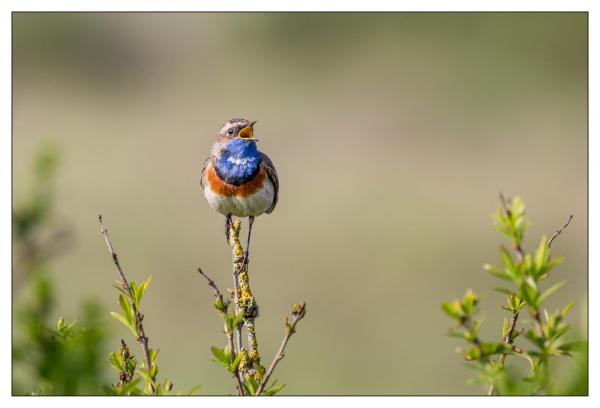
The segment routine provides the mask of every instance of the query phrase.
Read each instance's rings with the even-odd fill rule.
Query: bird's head
[[[220,130],[217,136],[217,141],[213,147],[216,151],[212,152],[221,151],[230,142],[234,141],[255,142],[259,140],[254,137],[253,130],[253,126],[258,121],[250,121],[240,118],[234,118],[225,123]]]
[[[245,119],[236,118],[232,119],[223,125],[219,132],[220,135],[229,139],[233,139],[238,138],[250,141],[258,141],[254,138],[253,131],[253,125],[258,121],[249,121]]]

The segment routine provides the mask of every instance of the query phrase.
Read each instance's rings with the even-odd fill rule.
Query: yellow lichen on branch
[[[244,262],[244,251],[239,238],[241,227],[241,220],[235,220],[232,224],[229,233],[229,240],[232,249],[234,280],[234,292],[236,308],[236,313],[243,313],[243,323],[247,331],[248,345],[249,351],[242,354],[242,360],[240,363],[240,370],[245,374],[254,376],[255,380],[259,383],[266,369],[260,364],[260,354],[258,350],[258,346],[255,328],[255,320],[259,315],[259,310],[258,305],[251,291],[248,270],[248,264]]]

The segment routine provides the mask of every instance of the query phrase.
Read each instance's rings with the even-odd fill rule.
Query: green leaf
[[[111,316],[113,317],[120,322],[131,331],[133,335],[137,338],[138,336],[137,331],[134,326],[127,321],[126,318],[119,314],[115,312],[111,312]]]
[[[551,339],[557,339],[564,335],[565,334],[570,330],[570,325],[562,324],[561,325],[553,330],[553,332],[551,336],[547,336]]]
[[[152,280],[152,275],[150,275],[147,279],[147,280],[142,283],[139,287],[136,292],[136,305],[139,309],[139,305],[140,305],[144,295]]]
[[[512,296],[513,308],[514,312],[520,312],[526,305],[527,304],[521,296],[515,294],[515,295]]]
[[[478,303],[478,299],[474,292],[470,289],[468,289],[465,294],[463,299],[462,308],[464,312],[467,316],[471,316],[473,313]]]
[[[511,203],[511,211],[514,217],[515,216],[522,216],[524,212],[525,208],[525,204],[522,198],[523,197],[521,197],[517,195],[513,199]]]
[[[563,317],[566,317],[567,315],[575,304],[576,303],[570,303],[565,307],[561,313],[562,318]]]
[[[231,350],[229,346],[229,344],[228,344],[224,347],[223,352],[226,357],[228,362],[231,362]]]
[[[137,370],[137,372],[145,381],[147,384],[150,380],[150,376],[148,370],[144,367],[138,367]]]
[[[583,341],[572,341],[574,342],[569,342],[559,346],[558,349],[562,351],[570,351],[583,352],[587,350],[587,342]]]
[[[538,299],[538,304],[540,304],[547,298],[552,294],[555,292],[567,282],[568,281],[564,280],[562,281],[557,283],[549,288],[540,295]]]
[[[202,389],[202,385],[197,385],[190,389],[190,391],[186,394],[189,395],[198,395]]]
[[[117,395],[140,395],[144,393],[138,388],[137,389],[137,385],[141,380],[141,378],[137,377],[136,377],[129,382],[125,384],[124,384],[122,388],[118,388],[113,391],[115,391]]]
[[[150,364],[154,367],[152,368],[157,367],[157,360],[160,350],[161,349],[149,349],[149,356]]]
[[[132,310],[131,305],[124,295],[120,294],[119,297],[119,303],[123,312],[123,314],[128,323],[130,323],[133,327],[134,323],[134,319],[135,321]]]
[[[158,373],[159,369],[159,368],[157,364],[155,363],[153,363],[151,368],[149,372],[151,379],[155,380]]]
[[[510,353],[511,355],[513,351],[511,345],[503,343],[481,343],[481,349],[484,357],[485,357],[497,354]]]
[[[160,391],[159,395],[169,395],[170,392],[173,386],[173,385],[169,380],[165,378],[163,382],[160,384],[158,388]]]
[[[563,263],[563,262],[565,258],[563,257],[558,257],[552,259],[547,262],[542,272],[544,272],[544,273]]]
[[[231,364],[230,366],[230,370],[232,373],[236,371],[238,368],[242,358],[242,353],[239,353]]]
[[[258,387],[258,384],[254,377],[250,375],[246,374],[245,377],[245,381],[244,383],[248,390],[250,395],[255,395],[256,391]]]
[[[469,341],[472,337],[471,333],[469,331],[459,330],[454,330],[450,329],[447,334],[448,334],[448,336],[456,337],[465,339]]]
[[[122,284],[120,281],[114,282],[112,286],[114,287],[125,296],[129,296],[129,293],[128,293],[123,289]]]
[[[225,355],[224,351],[217,347],[214,346],[210,348],[213,354],[217,359],[217,362],[226,367],[228,367],[230,363],[230,359]]]
[[[228,315],[224,315],[224,321],[228,331],[231,332],[233,332],[234,328],[233,323],[234,317],[230,315],[232,314],[226,314]]]
[[[484,270],[485,270],[495,276],[508,281],[512,281],[513,279],[513,275],[511,275],[508,271],[508,269],[502,270],[497,267],[494,266],[489,264],[484,264],[483,266]]]
[[[271,396],[276,394],[280,391],[285,387],[285,384],[275,385],[275,383],[273,383],[273,385],[269,388],[267,390],[263,391],[262,395]]]
[[[134,281],[130,281],[129,285],[132,295],[133,299],[135,300],[137,296],[138,287],[136,282]]]
[[[223,303],[221,299],[221,297],[217,296],[214,303],[214,307],[220,312],[226,312],[226,310]]]
[[[110,366],[118,371],[122,371],[124,369],[122,356],[118,353],[114,352],[110,352],[108,360]]]
[[[507,336],[509,331],[510,331],[510,325],[508,319],[504,318],[503,323],[502,332],[502,336],[505,337]]]
[[[481,357],[481,353],[479,349],[476,347],[471,347],[464,355],[465,359],[469,361],[473,361],[478,359]]]
[[[531,277],[527,277],[521,285],[521,294],[524,300],[532,307],[537,307],[538,303],[537,302],[537,287],[535,283]]]
[[[542,348],[544,347],[544,338],[540,336],[533,330],[529,330],[525,333],[525,337],[528,339],[541,349]],[[535,352],[531,351],[528,353],[532,354]]]
[[[515,268],[512,258],[508,250],[503,246],[501,246],[500,251],[503,263],[510,273],[514,274]]]
[[[534,261],[534,270],[532,275],[537,278],[543,273],[547,263],[549,255],[549,251],[547,245],[547,237],[543,236],[538,247],[535,252]]]
[[[244,318],[244,312],[242,311],[240,311],[233,319],[232,325],[233,327],[234,328],[241,324]]]
[[[452,318],[456,320],[460,320],[463,316],[462,308],[458,299],[456,299],[451,302],[445,303],[444,302],[441,306],[444,312],[450,316]]]
[[[59,333],[62,333],[64,330],[66,326],[65,319],[61,316],[58,321],[57,324],[57,329]]]
[[[512,290],[505,288],[499,287],[497,287],[493,289],[494,291],[502,293],[508,295],[514,295],[514,293]]]

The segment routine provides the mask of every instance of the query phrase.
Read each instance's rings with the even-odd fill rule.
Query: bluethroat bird
[[[249,225],[246,249],[244,256],[244,263],[248,262],[250,240],[254,218],[264,213],[270,213],[274,210],[278,200],[279,181],[275,167],[267,155],[258,150],[253,127],[256,121],[251,122],[245,119],[234,118],[223,125],[218,134],[202,171],[201,184],[206,199],[211,208],[225,216],[225,234],[229,243],[229,233],[232,223],[232,216],[249,218]]]

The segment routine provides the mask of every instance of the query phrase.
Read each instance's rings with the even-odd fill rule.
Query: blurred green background
[[[95,298],[104,306],[110,349],[117,349],[119,339],[130,334],[107,314],[119,307],[111,283],[118,278],[99,231],[96,215],[102,212],[129,279],[140,281],[151,273],[154,278],[143,307],[150,345],[161,349],[159,377],[168,376],[181,391],[202,383],[204,395],[234,393],[233,381],[211,359],[210,345],[224,345],[221,322],[212,308],[212,292],[195,270],[200,265],[222,288],[230,286],[230,252],[223,235],[223,217],[208,208],[199,185],[201,169],[216,132],[230,117],[257,119],[256,136],[277,167],[281,185],[279,205],[272,215],[258,217],[254,230],[251,273],[253,291],[262,309],[257,325],[264,364],[269,362],[283,335],[282,318],[293,302],[307,301],[308,313],[274,377],[287,384],[283,394],[479,394],[482,390],[465,382],[472,373],[454,349],[464,344],[445,335],[450,322],[441,312],[440,303],[462,295],[468,286],[483,295],[484,337],[500,340],[503,295],[492,290],[499,282],[481,269],[484,262],[499,263],[498,246],[504,240],[493,228],[490,215],[498,205],[498,192],[523,195],[533,222],[525,244],[530,249],[574,213],[574,222],[553,246],[554,254],[567,256],[550,283],[566,278],[569,282],[549,301],[551,309],[576,301],[570,320],[576,331],[585,336],[587,316],[587,17],[586,13],[308,14],[262,13],[152,14],[13,13],[13,173],[15,206],[25,197],[31,184],[30,167],[36,149],[47,139],[59,144],[61,153],[55,204],[58,224],[74,230],[69,249],[52,264],[59,299],[54,318],[78,318],[81,298]],[[14,276],[16,299],[22,277]]]

